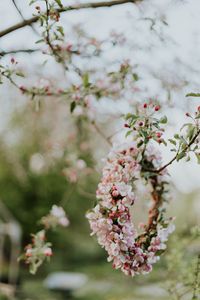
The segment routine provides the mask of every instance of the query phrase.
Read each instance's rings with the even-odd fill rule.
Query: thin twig
[[[92,9],[104,7],[110,7],[124,4],[131,3],[133,4],[138,3],[144,1],[142,0],[115,0],[111,1],[105,1],[94,3],[93,2],[78,4],[65,7],[58,9],[58,13],[68,12],[69,11],[76,10],[87,9],[92,8]],[[39,20],[40,16],[39,14],[38,16],[34,16],[29,19],[23,21],[15,24],[5,29],[0,32],[0,37],[2,37],[8,34],[26,26],[30,26],[31,24],[35,23]]]
[[[93,126],[96,130],[102,137],[111,147],[112,145],[112,144],[109,138],[105,136],[105,135],[96,124],[97,123],[93,122],[92,123]]]
[[[144,170],[147,171],[154,173],[159,173],[161,172],[174,162],[177,158],[179,154],[179,150],[174,157],[167,163],[160,168],[156,170],[152,170],[146,169]],[[182,152],[186,152],[196,140],[200,134],[200,130],[199,128],[197,132],[190,142],[182,151]]]
[[[64,60],[63,59],[56,50],[54,46],[51,41],[50,30],[50,26],[49,22],[50,18],[50,9],[49,5],[48,0],[45,0],[46,8],[46,39],[45,39],[47,44],[51,50],[53,55],[55,58],[55,60],[63,66],[64,70],[64,71],[69,69],[68,68],[66,65]]]
[[[18,13],[21,17],[24,22],[25,20],[25,19],[22,13],[17,4],[15,0],[12,0],[12,2],[16,9]],[[35,29],[32,24],[28,25],[31,27],[35,34],[36,33],[38,35],[39,35],[37,31]]]
[[[3,56],[13,54],[24,53],[31,54],[36,52],[40,52],[42,50],[38,48],[36,49],[20,49],[14,50],[2,51],[0,52],[0,56]]]

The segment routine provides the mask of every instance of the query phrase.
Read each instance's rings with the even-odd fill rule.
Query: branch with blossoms
[[[67,69],[64,58],[60,55],[60,47],[58,43],[63,41],[64,36],[64,32],[63,27],[58,25],[57,23],[59,22],[60,16],[59,10],[57,9],[62,7],[62,5],[60,1],[54,1],[44,0],[41,2],[45,2],[46,12],[42,13],[41,10],[40,6],[37,5],[35,8],[39,17],[38,21],[40,22],[40,26],[41,26],[43,30],[42,34],[42,38],[36,42],[37,44],[43,42],[45,42],[48,46],[51,52],[50,54],[51,54],[55,57],[56,61],[62,64],[65,69]],[[36,3],[38,1],[31,1],[30,4]]]
[[[29,265],[29,269],[31,274],[35,274],[40,266],[47,260],[48,261],[53,254],[52,249],[52,244],[46,240],[46,235],[49,230],[55,229],[59,226],[63,227],[67,227],[69,225],[69,221],[67,217],[63,208],[55,205],[54,204],[49,214],[41,219],[40,223],[44,228],[35,234],[32,234],[32,242],[25,247],[25,253],[19,257],[19,260],[23,260],[25,263]]]
[[[143,0],[117,0],[109,1],[95,2],[91,2],[79,4],[72,5],[64,7],[62,4],[62,2],[58,0],[57,1],[55,0],[56,3],[61,6],[57,10],[58,13],[62,13],[74,10],[89,9],[94,9],[104,7],[109,7],[121,5],[130,3],[135,4],[136,4],[142,1]],[[2,37],[8,34],[24,27],[29,26],[35,23],[39,20],[39,16],[33,16],[32,18],[28,19],[11,26],[6,29],[2,30],[0,33],[0,37]],[[35,0],[31,2],[33,3],[36,2]]]
[[[160,153],[155,148],[153,143],[163,144],[167,146],[167,141],[165,141],[163,134],[165,130],[164,126],[167,122],[167,117],[157,117],[156,113],[160,110],[160,106],[151,102],[139,106],[135,114],[127,114],[126,119],[125,127],[129,129],[125,135],[131,137],[127,143],[120,144],[113,146],[109,154],[104,167],[101,181],[98,186],[97,193],[97,204],[87,215],[93,235],[97,235],[98,243],[108,252],[108,261],[112,261],[114,269],[119,269],[127,275],[132,276],[149,273],[152,269],[152,265],[158,261],[160,256],[165,250],[168,237],[175,229],[174,225],[172,224],[173,218],[165,219],[165,209],[164,205],[168,200],[168,189],[166,188],[169,183],[168,178],[167,166],[176,160],[178,161],[184,157],[188,158],[191,151],[199,156],[199,130],[200,108],[198,107],[194,115],[186,114],[192,119],[192,123],[188,123],[183,126],[185,134],[175,134],[175,139],[169,139],[169,142],[178,149],[170,149],[177,152],[174,160],[162,166],[162,161]],[[151,200],[151,207],[149,211],[147,224],[142,225],[142,234],[138,233],[131,219],[130,208],[139,197],[138,189],[142,186],[148,191],[148,196]]]
[[[138,241],[144,243],[147,237],[149,230],[155,228],[158,219],[160,215],[160,208],[163,202],[163,194],[166,193],[165,188],[165,182],[160,182],[159,175],[162,175],[166,171],[167,167],[175,161],[179,161],[185,157],[188,162],[190,159],[190,154],[192,153],[196,154],[197,162],[200,163],[200,150],[199,146],[200,128],[200,108],[199,106],[193,116],[187,112],[186,115],[192,121],[183,125],[181,129],[184,133],[183,134],[179,133],[174,134],[173,138],[169,138],[167,142],[163,137],[163,134],[165,130],[163,126],[167,123],[167,117],[156,118],[154,113],[160,111],[160,106],[152,103],[146,103],[139,109],[138,114],[128,114],[126,117],[127,122],[124,126],[129,129],[126,135],[127,136],[134,133],[137,146],[140,150],[140,156],[141,154],[140,162],[142,166],[142,171],[145,178],[150,178],[153,190],[152,191],[153,204],[149,211],[149,216],[148,223],[145,227],[146,232],[139,237]],[[176,153],[171,160],[157,169],[146,160],[146,150],[149,143],[152,140],[159,144],[163,144],[167,147],[168,142],[173,146],[170,150]]]
[[[20,89],[19,85],[15,82],[15,78],[16,76],[20,77],[24,77],[24,75],[20,68],[18,68],[18,62],[13,58],[11,58],[10,63],[10,64],[5,66],[1,64],[0,65],[0,84],[4,83],[3,82],[3,79],[5,79],[9,80],[11,84],[13,84],[16,88]]]
[[[113,268],[119,269],[127,275],[132,276],[149,273],[152,269],[152,265],[158,261],[160,254],[166,249],[166,243],[169,234],[173,232],[174,226],[171,219],[165,219],[163,205],[166,200],[165,196],[166,192],[166,184],[167,180],[164,173],[159,175],[145,172],[143,167],[147,166],[153,168],[160,166],[161,162],[160,155],[152,145],[149,135],[160,144],[160,134],[158,139],[158,130],[164,129],[161,124],[166,123],[166,118],[157,119],[154,114],[161,108],[157,105],[151,103],[138,108],[137,114],[128,114],[126,118],[128,122],[124,125],[128,130],[126,135],[129,136],[129,140],[123,143],[119,143],[113,146],[106,160],[101,181],[98,186],[96,194],[98,200],[97,204],[87,215],[93,235],[97,235],[98,243],[108,252],[108,262],[112,261]],[[149,217],[147,225],[143,225],[143,232],[139,235],[131,219],[130,209],[138,199],[137,192],[140,185],[144,186],[148,193],[152,203],[152,206],[149,212]]]
[[[186,116],[192,121],[183,125],[180,131],[181,133],[184,129],[184,134],[178,133],[174,134],[173,138],[168,139],[168,142],[173,146],[170,150],[173,152],[176,152],[175,156],[168,162],[158,169],[151,169],[145,168],[144,171],[156,173],[160,173],[166,169],[170,165],[175,161],[178,161],[184,158],[188,161],[190,160],[190,153],[195,153],[198,163],[200,163],[199,143],[200,129],[200,106],[198,106],[196,111],[193,115],[186,112]],[[145,103],[143,106],[143,115],[137,115],[127,114],[126,118],[128,122],[124,126],[130,129],[127,133],[127,137],[131,133],[136,131],[136,136],[139,141],[137,147],[143,147],[144,152],[147,144],[148,144],[149,140],[153,140],[160,144],[167,146],[167,142],[163,137],[164,128],[160,125],[167,124],[167,117],[165,116],[159,119],[154,117],[154,112],[152,112],[152,107],[154,111],[160,111],[160,105],[154,105]]]

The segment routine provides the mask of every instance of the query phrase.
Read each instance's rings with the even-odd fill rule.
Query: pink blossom
[[[156,251],[164,249],[169,234],[174,230],[174,226],[170,225],[165,228],[160,224],[157,225],[155,236],[151,238],[149,247],[146,249],[142,248],[137,242],[137,232],[131,220],[129,209],[134,203],[136,199],[136,189],[138,184],[133,185],[133,182],[138,182],[144,186],[144,181],[141,177],[141,167],[138,161],[138,151],[135,143],[128,143],[121,145],[115,145],[109,154],[104,166],[102,179],[98,186],[96,194],[99,201],[93,210],[87,213],[86,217],[88,218],[92,232],[91,235],[96,234],[98,242],[108,252],[108,261],[113,263],[113,268],[117,269],[119,268],[127,275],[134,276],[137,274],[144,274],[148,273],[152,270],[152,266],[159,258]],[[147,150],[147,159],[156,166],[161,165],[161,160],[160,153],[156,152],[150,146]],[[151,188],[147,185],[145,188],[151,193]],[[158,179],[162,181],[162,176]]]
[[[45,256],[49,256],[49,257],[53,255],[52,250],[50,247],[46,247],[48,248],[45,248],[43,252]]]

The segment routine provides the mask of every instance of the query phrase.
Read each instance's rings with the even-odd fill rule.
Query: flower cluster
[[[108,261],[113,261],[113,268],[122,270],[127,275],[146,274],[152,270],[152,266],[159,258],[159,254],[166,248],[165,244],[169,235],[174,229],[174,225],[166,220],[158,221],[162,218],[157,217],[156,224],[151,230],[147,230],[143,236],[138,235],[137,231],[132,222],[130,212],[130,208],[136,200],[137,196],[137,184],[145,182],[142,172],[141,160],[139,160],[140,152],[135,143],[131,143],[122,145],[112,149],[107,159],[103,172],[103,176],[97,190],[97,197],[99,201],[95,208],[87,214],[92,231],[92,235],[96,234],[99,244],[108,252]],[[159,156],[155,150],[155,155],[152,155],[152,150],[148,150],[145,159],[149,161],[152,165],[157,164],[161,161]],[[151,179],[146,180],[146,185],[151,185]],[[159,174],[159,180],[160,182],[163,174]]]
[[[47,228],[51,228],[50,227],[54,228],[59,225],[63,227],[67,227],[69,225],[69,221],[65,213],[65,212],[62,207],[56,206],[58,205],[53,205],[51,210],[49,214],[48,215],[43,217],[41,221],[43,225]]]
[[[24,257],[26,264],[30,265],[30,273],[35,274],[40,265],[47,259],[51,257],[53,254],[51,247],[51,243],[47,242],[46,241],[46,237],[45,232],[46,231],[42,230],[32,235],[32,243],[27,245],[25,248],[25,253],[23,259]]]
[[[50,258],[53,254],[51,246],[53,245],[47,241],[46,238],[46,232],[48,229],[55,228],[58,226],[66,227],[69,225],[69,221],[62,207],[55,205],[54,204],[48,215],[43,217],[41,221],[41,223],[46,228],[41,230],[35,234],[32,234],[32,242],[25,247],[25,252],[20,258],[19,256],[19,260],[24,260],[26,264],[28,264],[30,268],[30,273],[34,274],[36,273],[38,268],[42,265],[45,260]]]

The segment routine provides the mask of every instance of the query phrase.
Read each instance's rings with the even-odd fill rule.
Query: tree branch
[[[170,165],[176,160],[179,154],[179,150],[174,157],[167,163],[160,168],[156,170],[145,169],[144,171],[146,171],[154,173],[160,173]],[[192,146],[200,134],[200,129],[198,129],[197,132],[192,139],[188,144],[182,151],[186,152],[188,149],[189,151],[191,144]]]
[[[25,53],[30,54],[41,51],[41,49],[39,48],[37,49],[22,49],[12,50],[4,51],[0,51],[0,56],[3,56],[12,54]]]
[[[91,2],[87,3],[73,5],[65,7],[58,9],[58,12],[61,13],[70,11],[75,10],[87,9],[92,8],[92,9],[104,7],[108,7],[120,5],[129,3],[133,3],[132,4],[141,2],[144,0],[114,0],[112,1],[105,1],[94,3]],[[38,15],[39,16],[34,16],[31,18],[18,23],[9,27],[5,29],[0,32],[0,37],[2,37],[8,34],[26,26],[29,26],[34,23],[37,22],[40,16]]]
[[[159,173],[161,172],[170,165],[176,160],[179,153],[177,152],[175,156],[170,160],[172,161],[170,161],[159,169],[155,171],[157,172],[155,173]],[[199,129],[188,145],[183,149],[184,152],[188,150],[190,147],[196,140],[200,134],[200,129]]]
[[[25,19],[23,15],[16,2],[16,0],[12,0],[12,2],[16,9],[18,13],[21,17],[24,22],[25,20]],[[38,35],[39,35],[37,31],[35,29],[31,23],[30,26],[34,32],[35,33]]]

